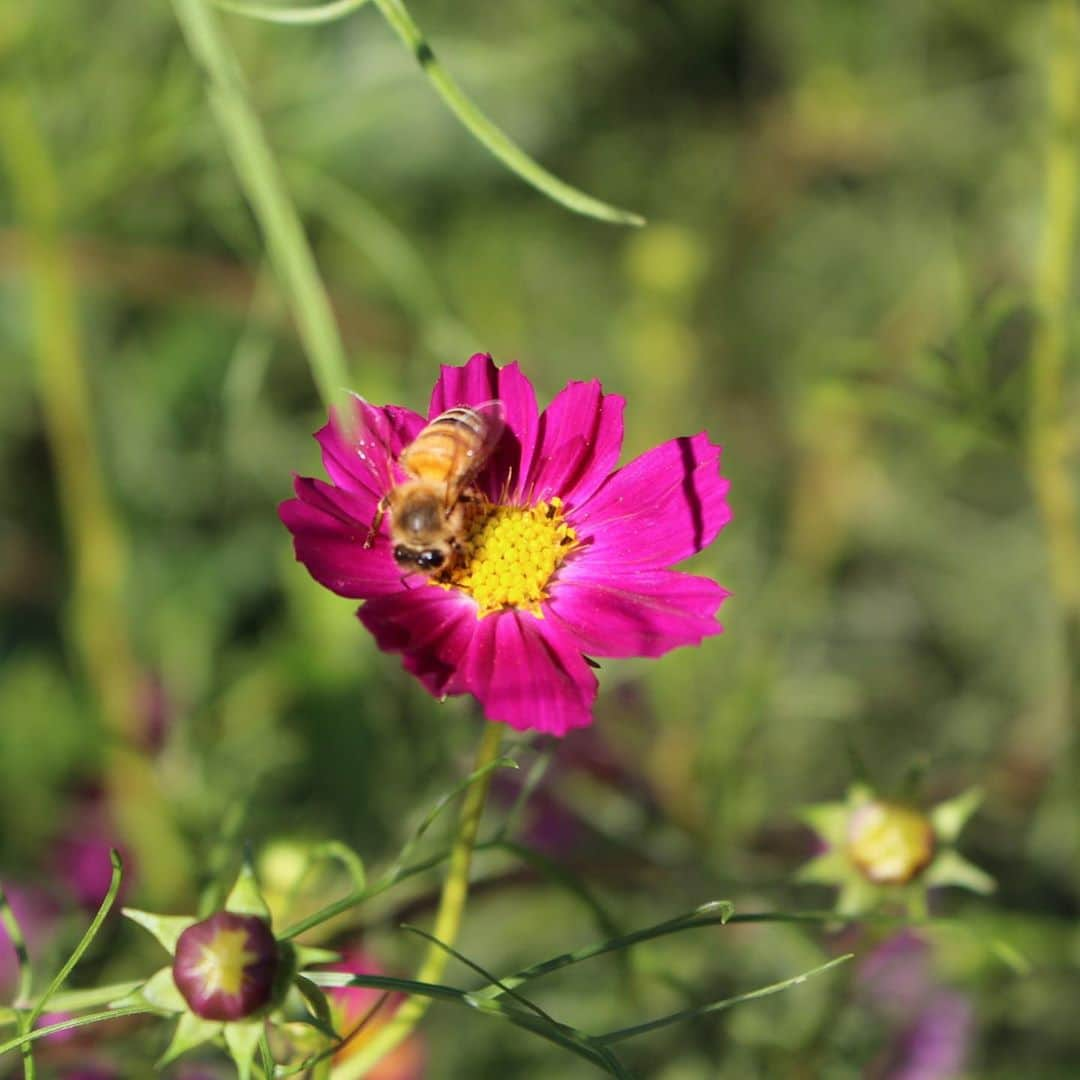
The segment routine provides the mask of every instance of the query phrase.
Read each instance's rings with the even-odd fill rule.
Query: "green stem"
[[[1066,612],[1074,618],[1080,616],[1080,539],[1075,494],[1068,468],[1069,430],[1065,404],[1066,327],[1076,225],[1078,174],[1078,138],[1080,134],[1080,13],[1074,0],[1053,0],[1050,15],[1051,40],[1048,67],[1050,126],[1046,144],[1044,230],[1034,298],[1038,318],[1032,346],[1029,458],[1032,481],[1047,537],[1053,584]]]
[[[475,781],[466,793],[432,934],[441,942],[452,946],[458,935],[468,894],[471,859],[492,773],[489,768]],[[406,1000],[394,1015],[360,1051],[332,1072],[334,1080],[352,1080],[363,1075],[410,1034],[427,1010],[430,999],[414,995]],[[440,945],[431,944],[416,977],[417,982],[438,983],[450,957]],[[497,759],[502,733],[498,724],[487,723],[477,754],[475,770],[481,770]]]
[[[206,72],[208,98],[242,187],[266,241],[270,258],[290,305],[319,393],[327,407],[343,403],[349,379],[344,350],[329,300],[298,213],[290,197],[256,113],[249,102],[238,60],[205,0],[172,0],[174,10],[191,52]],[[342,410],[343,417],[351,417],[350,410]]]

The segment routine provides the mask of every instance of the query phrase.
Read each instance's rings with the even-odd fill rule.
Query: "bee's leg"
[[[386,512],[388,508],[388,501],[385,495],[378,503],[375,517],[370,527],[366,538],[363,545],[365,549],[369,549],[373,546],[375,538],[379,531]]]

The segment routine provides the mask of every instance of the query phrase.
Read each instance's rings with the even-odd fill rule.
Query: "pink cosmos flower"
[[[708,545],[730,518],[726,480],[719,475],[719,448],[704,434],[670,440],[619,469],[624,398],[603,392],[598,381],[569,383],[540,414],[532,385],[515,363],[499,368],[483,353],[461,367],[443,366],[425,418],[402,407],[356,403],[359,435],[351,439],[332,421],[316,434],[331,483],[296,476],[294,498],[281,504],[280,517],[293,534],[296,556],[317,581],[341,595],[365,600],[358,614],[382,650],[401,653],[404,666],[435,696],[473,694],[489,719],[560,735],[590,723],[598,684],[588,657],[657,656],[721,632],[715,616],[727,592],[710,579],[669,569]],[[396,460],[429,420],[458,405],[475,406],[496,399],[502,403],[506,429],[474,483],[489,503],[470,533],[468,560],[445,579],[402,574],[394,559],[386,521],[370,547],[364,542],[391,480],[387,457]],[[393,483],[406,475],[396,467]]]

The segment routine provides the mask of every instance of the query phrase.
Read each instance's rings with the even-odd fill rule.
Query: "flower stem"
[[[442,943],[453,944],[459,932],[468,892],[471,859],[492,773],[490,769],[478,777],[466,792],[432,933]],[[333,1080],[352,1080],[362,1076],[409,1035],[426,1012],[431,999],[418,996],[408,998],[390,1020],[361,1049],[333,1071]],[[449,957],[439,945],[431,944],[415,978],[417,982],[436,983],[441,978]],[[501,740],[501,728],[496,723],[487,723],[477,753],[475,769],[479,771],[497,758]]]
[[[206,73],[208,98],[243,190],[266,241],[270,257],[293,314],[320,395],[328,408],[343,401],[349,379],[344,350],[329,300],[294,202],[290,197],[259,120],[248,99],[239,63],[213,12],[204,0],[172,0],[174,10],[191,52]],[[342,409],[342,416],[348,418],[352,411]]]
[[[1054,0],[1050,13],[1051,44],[1048,63],[1049,119],[1045,156],[1044,232],[1034,296],[1038,320],[1033,338],[1029,432],[1029,463],[1033,486],[1046,531],[1054,589],[1067,614],[1080,615],[1080,537],[1076,503],[1068,468],[1069,429],[1065,401],[1066,328],[1069,286],[1072,274],[1080,164],[1078,157],[1080,133],[1080,13],[1073,0]]]

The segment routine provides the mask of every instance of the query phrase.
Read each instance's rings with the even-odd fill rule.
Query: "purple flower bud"
[[[279,964],[278,945],[266,921],[256,916],[221,911],[185,930],[178,939],[173,962],[174,981],[193,1013],[205,1019],[231,1021],[247,1018],[266,1006],[273,997]]]

